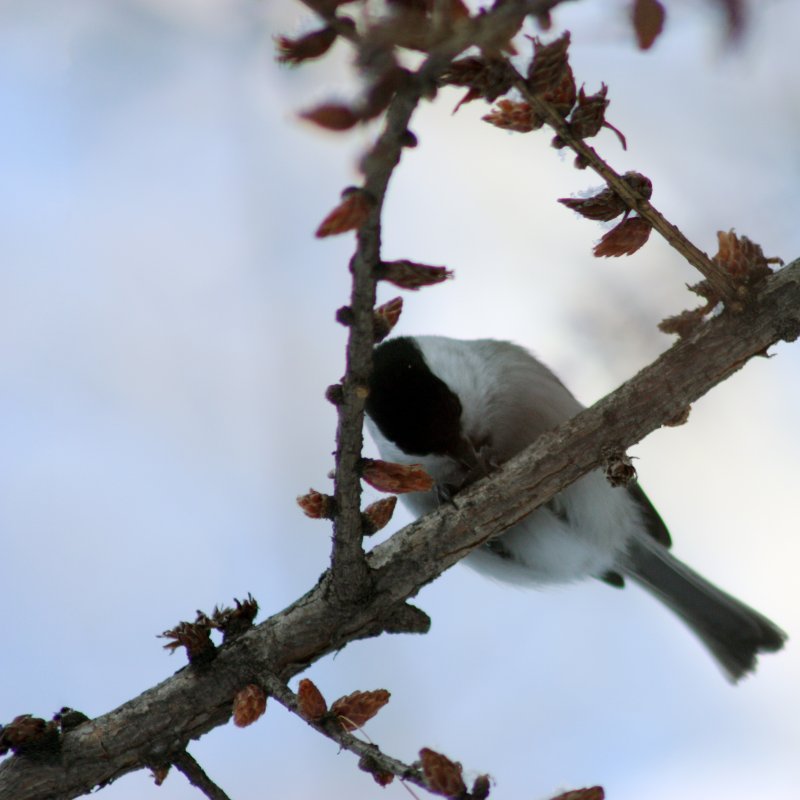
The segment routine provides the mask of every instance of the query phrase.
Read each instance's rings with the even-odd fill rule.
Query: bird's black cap
[[[383,342],[375,349],[372,375],[369,382],[369,395],[366,402],[366,410],[383,435],[408,455],[449,454],[459,451],[461,440],[461,419],[462,407],[458,397],[444,382],[432,372],[416,342],[410,337],[398,337]]]

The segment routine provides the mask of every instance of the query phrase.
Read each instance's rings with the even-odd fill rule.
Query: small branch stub
[[[626,453],[622,452],[613,453],[607,457],[605,467],[605,475],[610,484],[615,487],[627,486],[636,480],[636,471],[630,458]]]

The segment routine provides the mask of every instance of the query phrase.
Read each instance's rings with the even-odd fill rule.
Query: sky
[[[301,515],[294,498],[310,488],[329,490],[336,416],[322,394],[343,373],[345,332],[332,317],[347,298],[352,235],[317,241],[312,233],[346,186],[358,182],[357,162],[378,129],[331,135],[297,120],[297,112],[323,100],[347,99],[357,92],[344,44],[323,61],[295,70],[274,63],[274,35],[308,32],[314,21],[298,2],[254,0],[6,0],[0,7],[0,248],[0,585],[7,605],[0,662],[0,722],[24,712],[46,717],[65,705],[99,716],[165,678],[184,663],[164,651],[157,633],[252,591],[266,618],[313,586],[329,560],[330,529]],[[415,602],[434,620],[430,633],[354,643],[306,672],[330,700],[357,689],[388,688],[393,698],[365,731],[389,753],[410,762],[425,745],[462,762],[469,779],[488,771],[495,797],[549,798],[560,790],[601,783],[612,800],[795,798],[800,744],[798,542],[800,350],[783,343],[696,402],[687,425],[655,432],[631,450],[643,485],[670,527],[678,557],[780,624],[791,637],[784,653],[763,658],[755,676],[732,688],[680,622],[634,586],[621,593],[594,582],[533,593],[495,584],[458,565],[420,592]],[[398,332],[511,339],[532,349],[587,405],[611,391],[671,344],[656,323],[696,303],[684,286],[698,276],[656,236],[632,258],[597,261],[590,251],[604,230],[554,202],[601,184],[550,147],[547,132],[513,135],[481,122],[487,107],[477,101],[452,114],[460,94],[446,89],[412,119],[420,147],[405,152],[387,197],[383,254],[453,268],[455,280],[405,297]],[[654,181],[653,203],[707,253],[716,251],[716,231],[734,228],[788,261],[800,255],[800,84],[793,52],[800,11],[791,1],[759,3],[742,44],[726,45],[714,5],[671,1],[668,28],[650,53],[636,51],[621,2],[583,1],[556,10],[553,30],[572,30],[571,64],[590,92],[609,84],[609,120],[627,135],[627,153],[608,132],[593,142],[617,170],[638,169]],[[263,718],[249,729],[219,728],[189,748],[209,774],[234,798],[406,797],[400,784],[381,789],[344,753],[272,702]],[[104,800],[181,800],[200,796],[178,773],[159,788],[141,771],[103,789]],[[399,510],[385,536],[411,519]],[[382,301],[399,293],[382,286]]]

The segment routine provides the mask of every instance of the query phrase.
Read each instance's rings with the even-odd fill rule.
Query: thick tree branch
[[[18,800],[58,800],[75,797],[131,771],[153,764],[169,762],[193,739],[228,721],[235,692],[266,674],[277,674],[284,682],[315,661],[354,640],[377,635],[391,626],[398,607],[468,552],[504,530],[586,472],[602,463],[605,453],[627,449],[651,431],[675,418],[684,408],[776,342],[795,340],[800,334],[800,260],[770,277],[745,313],[726,312],[703,324],[613,393],[539,440],[491,477],[478,482],[441,509],[395,534],[368,554],[372,591],[358,607],[340,603],[324,588],[328,575],[304,597],[222,648],[216,658],[205,667],[187,667],[112,712],[83,724],[63,736],[60,751],[51,755],[11,757],[0,765],[0,797]]]

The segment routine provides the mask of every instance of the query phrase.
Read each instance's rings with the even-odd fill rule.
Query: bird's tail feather
[[[773,652],[782,648],[787,636],[770,620],[716,587],[673,556],[665,546],[647,536],[634,538],[630,545],[626,573],[671,608],[707,646],[731,681],[737,681],[755,668],[757,654],[761,652]]]

